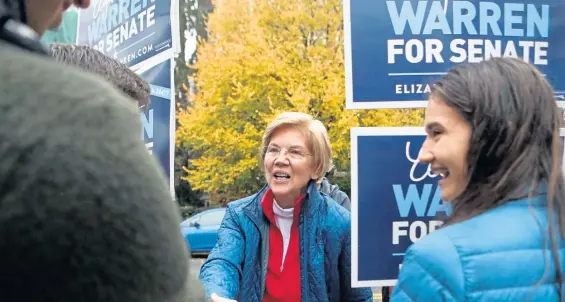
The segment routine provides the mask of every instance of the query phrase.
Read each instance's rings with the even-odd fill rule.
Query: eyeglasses
[[[293,148],[289,149],[284,150],[283,155],[285,156],[288,154],[291,159],[293,159],[297,160],[305,158],[307,156],[311,156],[312,154],[307,153],[299,149]],[[278,157],[283,149],[273,146],[268,146],[266,152],[266,156],[271,158],[275,158]]]

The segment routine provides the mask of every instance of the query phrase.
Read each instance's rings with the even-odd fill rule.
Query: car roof
[[[198,212],[189,217],[181,222],[181,226],[182,225],[186,224],[184,223],[191,219],[206,213],[216,212],[220,212],[221,211],[225,212],[227,208],[225,207],[221,207],[223,208],[212,208],[204,210],[205,211]]]
[[[198,213],[197,213],[194,215],[193,216],[199,215],[205,213],[220,211],[224,211],[228,208],[210,208],[212,209],[207,209]]]

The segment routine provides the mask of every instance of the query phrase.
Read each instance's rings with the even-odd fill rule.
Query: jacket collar
[[[269,189],[269,185],[265,185],[252,199],[244,208],[245,214],[256,223],[258,227],[268,222],[262,207],[261,202],[265,193]],[[323,203],[324,199],[323,198],[318,190],[315,180],[311,180],[308,185],[308,188],[305,196],[302,202],[301,211],[301,215],[305,215],[310,216],[314,214],[319,208]]]
[[[538,206],[543,206],[547,204],[547,194],[548,186],[546,181],[542,181],[535,190],[531,186],[523,190],[524,197],[513,201],[508,202],[511,204],[520,204]]]
[[[261,204],[262,208],[264,214],[271,223],[276,223],[275,213],[273,208],[275,202],[272,190],[268,189],[264,194],[261,200]],[[297,224],[299,216],[302,206],[302,202],[305,197],[305,193],[296,199],[294,203],[293,212],[293,224]]]

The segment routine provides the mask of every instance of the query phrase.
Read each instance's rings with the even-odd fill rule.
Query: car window
[[[225,210],[221,210],[217,211],[213,211],[208,213],[203,213],[200,218],[199,222],[201,226],[205,226],[220,225],[223,219],[225,214]]]
[[[187,227],[189,226],[200,218],[200,216],[196,216],[192,217],[188,219],[181,223],[182,226],[187,226]]]

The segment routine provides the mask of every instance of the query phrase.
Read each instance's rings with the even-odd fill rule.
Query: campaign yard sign
[[[557,101],[562,105],[565,101],[565,2],[560,0],[349,0],[344,0],[346,91],[346,108],[352,109],[425,107],[427,94],[432,84],[452,67],[461,63],[475,63],[494,57],[507,56],[521,58],[539,68],[555,89]]]
[[[151,101],[147,109],[141,112],[140,115],[142,125],[141,138],[145,143],[147,148],[159,161],[169,181],[169,186],[173,195],[174,193],[174,146],[175,116],[174,95],[172,92],[172,58],[147,69],[141,69],[136,72],[150,84],[151,93],[150,97]]]
[[[434,217],[440,211],[445,211],[437,182],[437,176],[432,173],[428,165],[419,164],[417,156],[425,137],[423,128],[351,128],[352,169],[352,281],[354,287],[369,286],[390,286],[394,284],[405,251],[409,245],[437,228],[442,223]]]
[[[80,45],[88,45],[116,59],[130,67],[134,66],[150,58],[173,49],[173,39],[171,21],[171,0],[93,0],[91,6],[86,10],[79,10],[79,16],[76,43]]]
[[[425,139],[425,131],[423,127],[362,128],[351,128],[351,164],[352,180],[351,184],[352,244],[352,287],[394,286],[396,282],[405,251],[410,245],[442,225],[438,215],[449,215],[449,207],[441,201],[438,176],[431,172],[429,164],[419,163],[417,159],[419,151]],[[561,129],[561,136],[565,136],[565,129]]]

